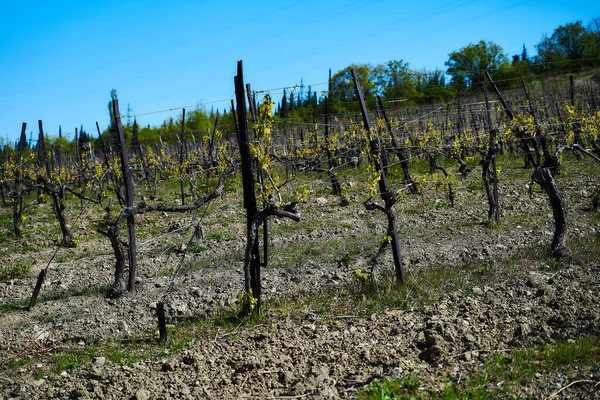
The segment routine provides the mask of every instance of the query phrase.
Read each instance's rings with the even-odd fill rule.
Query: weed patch
[[[5,282],[9,280],[24,277],[29,275],[31,268],[31,263],[27,262],[22,262],[12,266],[0,268],[0,282]]]

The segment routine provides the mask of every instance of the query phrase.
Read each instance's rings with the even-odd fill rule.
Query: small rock
[[[121,320],[120,319],[119,324],[120,330],[126,333],[130,333],[130,329],[128,325],[125,321]]]
[[[395,367],[391,370],[389,375],[392,377],[397,377],[401,375],[403,371],[402,367],[398,366],[399,367]]]
[[[93,357],[94,365],[99,366],[99,367],[104,366],[106,362],[106,358],[104,357]]]
[[[40,387],[45,381],[42,377],[41,379],[33,381],[33,385],[37,387]]]
[[[35,336],[35,337],[38,341],[42,342],[49,338],[51,333],[45,330],[41,330],[43,331],[39,331]]]
[[[462,356],[463,360],[467,361],[471,361],[472,359],[472,352],[470,351],[465,352]]]
[[[326,205],[328,201],[327,200],[327,199],[323,197],[319,197],[315,199],[316,203],[321,206]]]
[[[150,393],[148,390],[144,389],[139,389],[135,394],[135,400],[149,400],[150,398]]]
[[[483,290],[478,287],[473,287],[472,291],[473,295],[480,296],[484,295],[483,294]]]

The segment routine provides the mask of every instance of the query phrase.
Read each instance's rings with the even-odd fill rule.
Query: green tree
[[[445,72],[439,69],[436,69],[432,71],[423,70],[419,75],[419,86],[422,94],[421,103],[429,104],[433,104],[445,102],[454,98],[456,94],[456,90],[446,85]]]
[[[475,44],[471,44],[449,54],[449,59],[445,64],[448,68],[446,72],[452,76],[452,83],[464,87],[471,87],[483,83],[486,70],[491,73],[499,70],[501,66],[508,63],[508,59],[502,48],[498,45],[490,41],[486,42],[482,40]]]
[[[202,137],[209,135],[212,130],[214,123],[214,115],[211,119],[210,115],[205,109],[199,108],[186,114],[185,128],[187,140],[191,140],[192,135],[198,140],[202,140]],[[179,121],[175,130],[172,130],[172,134],[178,134],[181,129],[181,122]]]
[[[353,68],[357,71],[362,88],[363,88],[365,101],[373,106],[375,103],[375,98],[378,94],[378,87],[375,80],[374,68],[369,64],[353,64],[339,71],[331,78],[330,82],[331,86],[330,91],[330,105],[332,109],[338,112],[342,112],[351,110],[354,111],[359,110],[355,100],[355,91],[351,71]]]
[[[600,49],[600,17],[594,17],[589,23],[586,29],[591,34],[595,41],[595,46]]]
[[[544,64],[544,67],[550,70],[561,71],[577,71],[584,67],[588,66],[599,65],[600,63],[594,59],[600,56],[600,32],[595,33],[593,30],[596,23],[594,19],[590,25],[591,30],[586,29],[580,21],[559,26],[550,37],[544,35],[541,40],[536,46],[538,54],[536,61]]]
[[[417,104],[422,96],[418,86],[417,75],[409,68],[409,64],[400,60],[393,60],[384,65],[378,65],[373,71],[373,78],[377,86],[376,91],[382,94],[386,100],[401,100],[405,101],[409,104]]]

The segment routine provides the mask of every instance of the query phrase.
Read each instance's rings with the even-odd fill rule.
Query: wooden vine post
[[[390,239],[389,243],[391,246],[394,262],[396,277],[399,282],[405,284],[405,277],[398,240],[394,213],[392,208],[396,200],[396,196],[389,190],[384,169],[379,151],[380,145],[372,129],[365,103],[362,90],[356,70],[353,68],[351,72],[353,78],[354,84],[361,110],[364,128],[367,132],[370,138],[370,152],[373,157],[375,170],[379,177],[378,185],[381,197],[384,202],[385,206],[369,201],[365,203],[365,207],[372,210],[377,209],[385,213],[388,219],[388,228],[387,235]],[[378,253],[379,257],[389,242],[385,239]]]
[[[50,170],[48,169],[48,165],[46,155],[46,149],[45,142],[43,134],[43,125],[41,120],[38,121],[39,129],[38,152],[39,161],[38,162],[40,166],[45,166],[47,170],[47,177],[50,178]],[[43,268],[38,275],[35,287],[33,292],[28,306],[26,311],[30,311],[35,305],[41,289],[43,283],[47,274],[47,268]]]
[[[185,141],[185,107],[182,111],[181,129],[180,140],[179,163],[180,182],[181,200],[181,204],[184,205],[185,203],[185,185],[183,175],[184,177],[184,156],[185,158],[184,150],[186,146]]]
[[[255,237],[254,226],[254,222],[258,213],[255,189],[255,182],[253,173],[248,124],[246,110],[245,89],[243,75],[243,65],[241,59],[237,64],[237,74],[234,78],[235,92],[237,108],[238,143],[240,151],[242,179],[243,183],[244,201],[244,205],[247,215],[247,238]],[[244,271],[245,284],[244,288],[247,295],[250,295],[257,300],[256,307],[258,313],[260,309],[261,288],[260,279],[260,274],[261,270],[259,244],[257,240],[252,245],[251,257],[249,269]],[[247,314],[252,310],[244,310]]]
[[[46,168],[46,175],[48,179],[48,185],[50,185],[51,173],[47,157],[45,140],[43,133],[43,127],[42,120],[38,120],[39,130],[38,149],[39,163]],[[31,310],[35,305],[43,283],[47,274],[47,268],[43,268],[39,273],[27,310]],[[52,192],[53,206],[57,207],[56,193]],[[63,244],[65,239],[63,231]],[[54,211],[60,212],[60,210],[56,210]]]
[[[166,325],[165,311],[164,307],[164,303],[162,300],[157,303],[156,313],[157,311],[157,316],[159,331],[159,339],[161,343],[167,344],[168,339]]]
[[[44,138],[43,133],[43,127],[42,120],[38,120],[39,129],[38,152],[38,165],[46,168],[47,177],[50,181],[50,173],[49,166],[47,160],[46,147]],[[41,289],[41,287],[46,277],[47,273],[47,268],[43,268],[40,272],[37,279],[27,310],[31,310],[35,305]]]
[[[125,197],[126,207],[134,207],[133,194],[132,174],[129,166],[129,162],[125,139],[122,126],[118,103],[118,99],[113,99],[112,102],[114,120],[117,131],[119,144],[121,149],[121,167],[125,184]],[[136,258],[136,248],[135,225],[133,212],[127,216],[128,244],[129,274],[128,281],[128,291],[135,291],[137,259]]]

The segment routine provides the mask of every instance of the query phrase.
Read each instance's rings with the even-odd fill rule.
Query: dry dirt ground
[[[113,273],[113,260],[107,239],[94,234],[94,216],[90,211],[77,218],[77,209],[70,216],[80,243],[76,249],[59,249],[49,267],[39,303],[30,311],[24,311],[39,271],[47,265],[56,247],[50,245],[58,231],[33,222],[17,253],[10,251],[17,243],[10,237],[2,243],[2,268],[24,262],[33,263],[29,275],[0,283],[0,364],[0,399],[50,399],[353,398],[363,386],[384,379],[413,377],[421,382],[415,396],[442,396],[444,385],[460,388],[484,369],[490,359],[517,349],[531,348],[589,335],[600,337],[600,260],[586,256],[586,249],[572,248],[573,256],[557,263],[542,255],[533,263],[531,253],[547,253],[553,230],[553,218],[544,194],[537,192],[529,199],[526,172],[506,170],[500,183],[502,222],[497,228],[484,224],[487,207],[477,171],[457,182],[457,205],[449,208],[442,192],[430,188],[420,195],[406,197],[396,207],[401,248],[409,278],[430,276],[426,271],[441,270],[451,280],[414,282],[399,306],[365,308],[367,297],[344,303],[339,300],[357,294],[354,269],[365,270],[386,229],[383,215],[363,209],[364,198],[350,190],[350,206],[340,207],[336,198],[313,188],[310,202],[301,205],[302,222],[272,220],[270,263],[263,273],[264,314],[258,322],[240,324],[227,318],[237,309],[237,297],[243,285],[244,213],[237,193],[216,201],[202,217],[205,238],[186,247],[191,233],[188,229],[150,242],[173,224],[189,224],[191,216],[158,214],[139,217],[139,278],[137,291],[117,298],[107,296]],[[570,163],[558,180],[568,210],[569,243],[599,243],[600,219],[587,209],[600,175],[600,167],[587,160]],[[499,397],[545,398],[564,388],[557,398],[600,398],[600,389],[589,382],[600,381],[600,364],[539,373],[510,386],[494,382]],[[165,296],[171,346],[157,344],[156,302]],[[389,255],[377,274],[392,268]],[[570,382],[588,380],[565,388]]]

